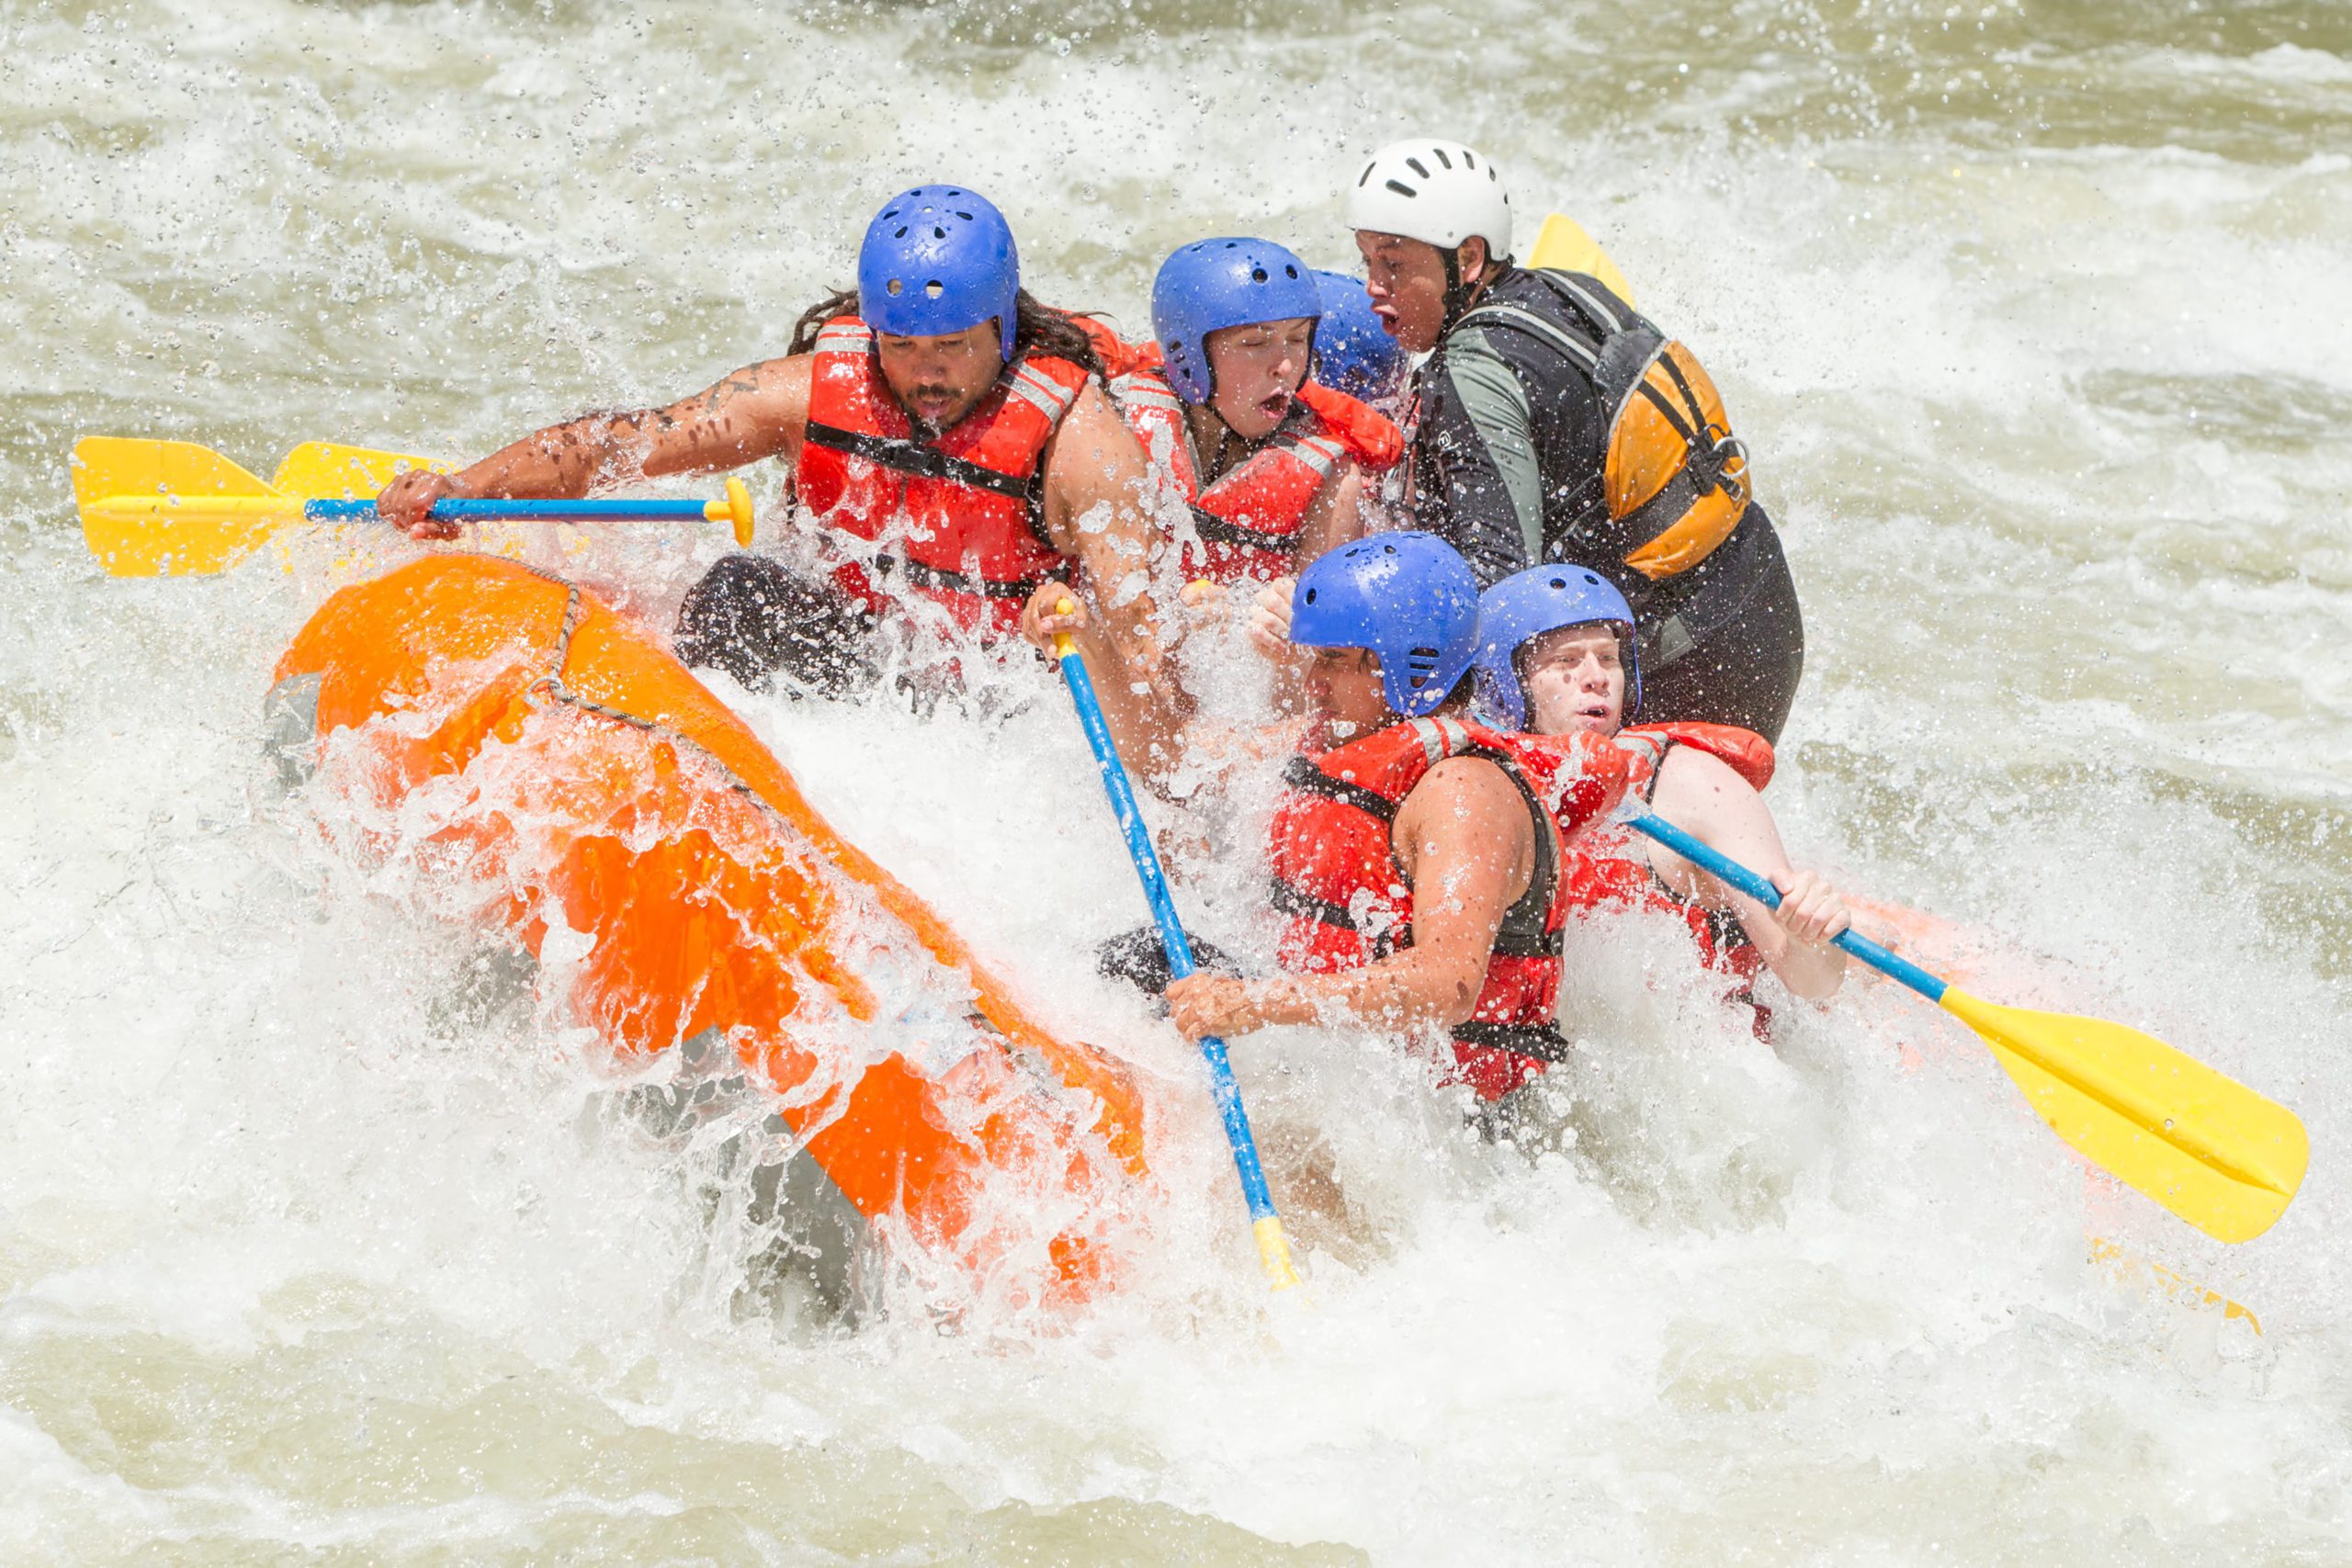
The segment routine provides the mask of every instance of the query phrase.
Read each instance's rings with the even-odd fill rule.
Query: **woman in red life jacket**
[[[1001,212],[967,188],[930,185],[894,197],[871,222],[858,255],[858,287],[804,315],[787,355],[740,369],[709,389],[664,408],[588,415],[526,437],[456,475],[407,472],[379,496],[379,513],[418,537],[452,537],[457,527],[428,515],[442,496],[573,498],[659,477],[720,471],[774,457],[790,469],[795,497],[818,527],[812,570],[747,554],[723,559],[682,606],[677,651],[690,662],[718,665],[747,685],[763,684],[779,667],[822,691],[853,688],[870,679],[875,629],[911,639],[915,600],[943,649],[1004,641],[1035,584],[1051,574],[1108,592],[1091,651],[1126,667],[1133,679],[1103,682],[1114,726],[1140,716],[1129,687],[1158,678],[1150,595],[1134,590],[1150,557],[1143,453],[1097,383],[1097,352],[1076,319],[1039,305],[1021,288],[1017,247]]]
[[[1238,237],[1204,240],[1179,249],[1164,261],[1154,281],[1152,310],[1157,355],[1146,350],[1136,367],[1110,383],[1119,410],[1192,517],[1181,556],[1184,577],[1227,584],[1295,575],[1305,563],[1366,532],[1362,469],[1385,470],[1403,456],[1402,434],[1391,422],[1353,398],[1308,380],[1322,304],[1314,274],[1290,251],[1268,241]]]
[[[1831,943],[1850,919],[1841,897],[1817,873],[1792,868],[1770,812],[1758,793],[1772,773],[1771,748],[1758,736],[1729,726],[1687,723],[1623,726],[1641,699],[1633,617],[1621,593],[1603,578],[1580,567],[1547,564],[1507,577],[1482,595],[1477,664],[1481,710],[1498,726],[1581,749],[1608,738],[1631,759],[1631,790],[1660,816],[1768,877],[1784,897],[1777,912],[1732,889],[1662,846],[1602,822],[1574,837],[1568,847],[1566,884],[1570,901],[1585,909],[1643,904],[1672,909],[1689,919],[1704,961],[1747,983],[1766,966],[1797,997],[1821,1001],[1837,993],[1845,973],[1846,954]]]

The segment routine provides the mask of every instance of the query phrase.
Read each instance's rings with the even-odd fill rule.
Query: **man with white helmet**
[[[1384,148],[1362,168],[1349,194],[1349,220],[1369,270],[1368,290],[1384,324],[1408,352],[1431,354],[1417,375],[1404,492],[1419,524],[1454,543],[1487,584],[1541,561],[1566,561],[1602,572],[1624,592],[1636,612],[1653,717],[1734,724],[1777,740],[1803,667],[1803,630],[1793,587],[1774,526],[1754,497],[1747,450],[1732,433],[1715,388],[1695,358],[1591,276],[1513,265],[1510,199],[1498,168],[1460,142],[1421,137]]]

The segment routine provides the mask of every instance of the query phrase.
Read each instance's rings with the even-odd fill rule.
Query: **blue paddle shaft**
[[[708,503],[694,500],[529,500],[454,499],[436,502],[430,510],[431,517],[457,521],[553,519],[613,521],[706,520]],[[311,521],[339,521],[371,520],[379,515],[375,498],[308,500],[304,503],[304,516]]]
[[[1180,979],[1195,972],[1189,942],[1176,914],[1164,874],[1109,730],[1090,675],[1075,650],[1059,657],[1059,664],[1155,919],[1172,976]],[[1213,1094],[1233,1156],[1252,1220],[1263,1220],[1275,1214],[1246,1112],[1223,1041],[1205,1036],[1198,1043],[1211,1072]]]
[[[1627,825],[1684,857],[1737,890],[1773,909],[1780,906],[1782,897],[1769,880],[1694,838],[1685,830],[1655,815],[1644,813],[1624,818]],[[1835,939],[1835,944],[1934,1002],[1940,1002],[1948,984],[1849,928]]]

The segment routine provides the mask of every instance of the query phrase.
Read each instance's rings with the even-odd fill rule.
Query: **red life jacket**
[[[1013,362],[972,412],[933,441],[915,441],[910,419],[880,375],[869,326],[846,315],[825,323],[816,347],[806,434],[794,479],[796,493],[828,529],[887,547],[877,553],[842,559],[832,573],[842,589],[877,615],[888,614],[893,592],[910,589],[945,607],[961,628],[1014,632],[1025,599],[1041,582],[1069,566],[1044,532],[1042,453],[1089,378],[1085,368],[1061,358],[1028,355]]]
[[[1521,733],[1510,736],[1524,775],[1539,802],[1551,813],[1566,843],[1573,843],[1585,829],[1614,810],[1630,788],[1648,779],[1656,760],[1590,731],[1554,736]]]
[[[1295,541],[1314,500],[1345,458],[1375,471],[1394,466],[1404,451],[1402,434],[1385,417],[1348,395],[1306,381],[1283,423],[1257,451],[1203,490],[1186,430],[1184,406],[1160,370],[1161,360],[1156,344],[1136,353],[1138,366],[1109,383],[1116,406],[1153,462],[1170,476],[1193,516],[1199,545],[1187,543],[1182,559],[1185,576],[1229,583],[1248,579],[1263,581],[1295,571]]]
[[[1756,1011],[1755,1029],[1759,1038],[1767,1037],[1770,1010],[1756,1001],[1751,987],[1764,966],[1761,953],[1736,914],[1688,898],[1667,885],[1647,860],[1644,844],[1628,829],[1603,823],[1569,844],[1564,862],[1563,881],[1570,906],[1584,910],[1641,907],[1673,912],[1688,923],[1703,964],[1736,982],[1725,999],[1748,1003]],[[1691,722],[1629,726],[1620,731],[1613,747],[1628,759],[1624,791],[1647,801],[1654,795],[1658,769],[1673,746],[1687,745],[1720,759],[1759,792],[1774,773],[1775,759],[1770,743],[1752,732],[1727,725]],[[1568,737],[1544,738],[1554,744]]]
[[[1406,797],[1437,762],[1451,756],[1479,756],[1499,764],[1525,799],[1536,831],[1536,866],[1528,889],[1502,919],[1471,1018],[1453,1029],[1453,1051],[1459,1077],[1487,1100],[1502,1098],[1566,1056],[1567,1043],[1557,1028],[1560,933],[1568,911],[1556,829],[1526,780],[1517,739],[1449,716],[1409,720],[1340,747],[1291,758],[1271,833],[1272,902],[1290,919],[1277,953],[1283,966],[1299,973],[1334,972],[1369,964],[1412,943],[1413,890],[1403,880],[1390,837],[1395,818]]]

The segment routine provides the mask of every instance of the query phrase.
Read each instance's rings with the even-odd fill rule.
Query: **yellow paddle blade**
[[[1630,306],[1635,301],[1629,281],[1599,243],[1575,220],[1557,212],[1547,217],[1525,265],[1531,267],[1577,272],[1598,279]]]
[[[453,465],[425,457],[375,450],[321,441],[310,441],[294,447],[280,465],[271,482],[280,491],[308,499],[351,499],[376,495],[400,472],[414,468],[444,473],[452,471]]]
[[[2245,1320],[2257,1337],[2263,1332],[2259,1318],[2251,1309],[2109,1239],[2092,1235],[2087,1240],[2089,1260],[2102,1265],[2117,1279],[2139,1283],[2143,1278],[2167,1297],[2221,1309],[2224,1320]]]
[[[283,523],[301,516],[299,499],[284,495],[230,460],[200,446],[178,442],[88,436],[75,445],[71,463],[73,484],[87,547],[113,576],[188,575],[218,572],[268,537]]]
[[[2291,1111],[2143,1032],[2105,1021],[1994,1005],[1955,988],[1947,988],[1940,1004],[1982,1036],[2042,1120],[2078,1152],[2203,1232],[2227,1243],[2248,1241],[2271,1227],[2291,1201],[2305,1173],[2309,1153],[2306,1131]]]

